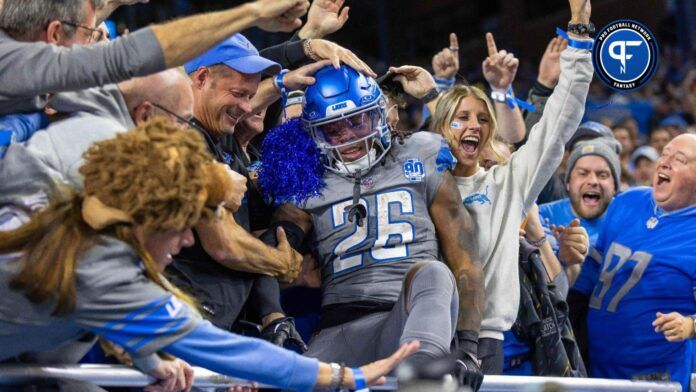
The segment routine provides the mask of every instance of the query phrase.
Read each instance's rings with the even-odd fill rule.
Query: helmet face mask
[[[387,124],[386,101],[375,81],[358,73],[345,65],[337,71],[330,66],[317,72],[315,85],[309,87],[305,96],[306,102],[303,114],[304,123],[323,155],[322,163],[329,170],[344,176],[355,176],[358,170],[365,173],[385,156],[391,146],[391,135]]]

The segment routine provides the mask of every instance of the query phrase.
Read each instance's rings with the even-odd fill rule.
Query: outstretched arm
[[[181,65],[203,53],[218,43],[236,33],[253,26],[276,31],[291,31],[301,24],[299,17],[305,13],[310,2],[303,0],[258,0],[228,10],[191,16],[174,21],[146,28],[106,44],[84,46],[80,45],[68,48],[37,42],[21,42],[8,39],[3,41],[4,57],[0,69],[0,83],[2,90],[0,97],[0,115],[42,109],[45,102],[39,104],[34,96],[43,94],[77,90],[118,82],[137,76],[143,76]],[[32,67],[27,67],[27,61],[32,58]]]

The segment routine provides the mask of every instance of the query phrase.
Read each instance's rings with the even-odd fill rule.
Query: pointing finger
[[[453,51],[455,51],[459,49],[459,45],[457,35],[454,33],[450,33],[449,38],[449,49]]]
[[[489,32],[490,33],[486,33],[486,38],[488,50],[488,55],[490,56],[494,56],[498,52],[495,41],[494,40],[493,34]]]

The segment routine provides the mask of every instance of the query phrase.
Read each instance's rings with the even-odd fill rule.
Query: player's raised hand
[[[256,25],[262,29],[271,32],[290,32],[298,28],[302,25],[301,17],[305,15],[309,7],[309,1],[305,0],[258,0],[250,4],[259,17]]]
[[[568,264],[579,264],[583,262],[588,251],[589,247],[589,237],[585,229],[580,225],[580,221],[578,219],[574,219],[566,228],[562,228],[558,234],[554,232],[559,242],[559,259]]]
[[[443,49],[432,58],[432,63],[433,70],[436,78],[444,80],[448,80],[453,78],[459,70],[460,65],[459,62],[459,46],[458,39],[455,33],[450,33],[449,42],[449,46]]]
[[[406,65],[399,67],[390,67],[388,72],[397,74],[394,80],[400,83],[406,93],[417,99],[421,99],[430,91],[436,88],[435,82],[431,74],[423,68],[415,66]]]
[[[557,85],[560,75],[560,53],[567,48],[567,41],[560,37],[554,37],[548,44],[539,64],[538,78],[538,82],[549,88],[553,88]]]
[[[347,21],[349,17],[349,7],[341,8],[346,0],[314,0],[309,10],[306,23],[302,28],[299,33],[300,38],[304,39],[315,38],[322,38],[341,29]]]
[[[503,50],[498,51],[493,35],[490,33],[486,33],[486,38],[488,53],[488,57],[482,62],[482,68],[484,77],[492,89],[498,91],[506,91],[511,85],[515,78],[519,63],[519,61],[513,54]]]
[[[695,337],[694,325],[694,321],[691,317],[687,317],[675,312],[665,314],[658,312],[655,320],[652,324],[655,328],[655,332],[659,333],[662,332],[667,340],[671,342],[679,342]]]
[[[394,368],[408,357],[417,351],[420,347],[419,341],[415,340],[401,346],[396,352],[389,357],[360,367],[360,369],[364,372],[366,381],[368,385],[383,385],[386,381],[385,376],[391,372]],[[351,389],[355,388],[354,380],[351,376],[352,385],[350,385]]]

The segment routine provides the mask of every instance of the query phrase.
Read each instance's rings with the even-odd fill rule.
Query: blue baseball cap
[[[659,123],[659,127],[663,127],[672,126],[679,128],[685,128],[689,125],[688,124],[684,118],[679,115],[672,115],[665,118]]]
[[[248,39],[241,34],[235,34],[198,57],[188,62],[184,65],[186,73],[189,74],[195,71],[201,67],[209,67],[214,65],[223,64],[241,73],[248,74],[253,74],[260,73],[272,75],[277,74],[281,71],[281,66],[277,63],[260,56],[258,51]]]

